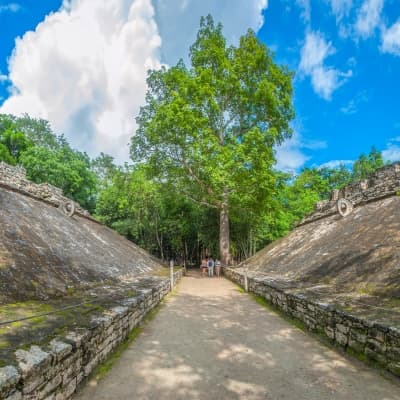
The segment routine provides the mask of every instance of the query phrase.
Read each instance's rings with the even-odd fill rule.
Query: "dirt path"
[[[90,381],[77,396],[76,400],[100,400],[104,399],[133,400],[169,399],[203,400],[279,400],[323,400],[328,399],[359,400],[400,400],[400,387],[396,382],[392,382],[357,361],[349,360],[320,343],[314,338],[304,333],[256,303],[247,295],[239,292],[233,284],[223,278],[201,278],[193,273],[181,282],[178,294],[171,298],[152,321],[146,325],[143,331],[105,378],[98,382]]]

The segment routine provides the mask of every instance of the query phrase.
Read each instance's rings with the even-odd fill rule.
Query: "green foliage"
[[[134,163],[145,163],[151,172],[160,182],[167,182],[174,185],[187,200],[222,211],[263,208],[270,198],[276,182],[271,168],[275,162],[273,146],[291,135],[289,124],[294,115],[291,101],[292,91],[292,74],[285,68],[275,64],[267,47],[259,41],[250,29],[240,40],[239,47],[228,47],[222,33],[222,25],[215,25],[212,17],[202,18],[196,41],[190,49],[190,66],[186,67],[182,61],[173,67],[150,72],[148,79],[148,91],[145,105],[141,110],[137,120],[139,127],[131,142],[131,155]]]
[[[55,135],[52,131],[48,122],[40,119],[34,119],[27,116],[19,117],[1,114],[0,119],[0,161],[4,161],[12,165],[20,164],[26,169],[27,177],[37,183],[47,182],[62,189],[65,195],[75,200],[90,211],[94,209],[97,180],[95,173],[90,168],[90,159],[86,154],[72,149],[64,137]]]
[[[19,162],[19,159],[22,153],[32,146],[33,144],[19,128],[15,121],[15,117],[0,114],[0,160],[8,163],[14,165]]]
[[[33,146],[23,153],[20,160],[22,165],[26,168],[28,178],[38,183],[46,182],[62,189],[65,195],[75,200],[90,211],[94,208],[94,203],[96,187],[96,179],[95,175],[90,169],[90,161],[87,155],[71,149],[67,143],[62,141],[57,149],[51,149],[44,147]]]
[[[382,154],[374,147],[372,147],[369,154],[365,155],[361,154],[354,164],[353,167],[352,180],[357,181],[369,178],[377,169],[383,167],[385,164],[383,160]]]

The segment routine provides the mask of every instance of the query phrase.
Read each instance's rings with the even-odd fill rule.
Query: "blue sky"
[[[112,154],[121,162],[127,160],[127,143],[135,127],[133,119],[144,100],[146,69],[159,67],[162,63],[173,64],[187,53],[187,48],[194,40],[200,16],[210,13],[224,25],[226,37],[233,43],[250,27],[258,32],[258,37],[275,52],[276,61],[287,65],[296,75],[294,79],[296,119],[293,123],[294,137],[277,150],[278,164],[282,169],[298,171],[302,166],[317,166],[338,161],[352,161],[375,145],[388,160],[400,159],[400,8],[398,0],[211,0],[88,0],[62,2],[58,0],[29,0],[12,2],[0,0],[0,112],[19,114],[25,112],[48,119],[56,132],[66,134],[72,144],[93,156],[102,151]]]

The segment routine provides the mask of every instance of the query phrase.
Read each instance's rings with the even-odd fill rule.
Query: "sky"
[[[276,62],[287,66],[294,74],[294,102],[296,117],[292,124],[294,135],[276,150],[278,168],[299,173],[302,167],[349,165],[362,153],[368,153],[373,145],[380,150],[387,161],[400,160],[400,0],[63,0],[0,0],[0,113],[19,115],[24,113],[49,120],[54,131],[67,137],[72,146],[94,157],[101,152],[111,154],[119,164],[129,160],[129,139],[136,130],[135,119],[145,98],[147,70],[175,64],[181,58],[187,61],[188,49],[195,39],[201,16],[211,13],[215,20],[222,23],[229,43],[237,44],[239,37],[251,28],[274,53]]]

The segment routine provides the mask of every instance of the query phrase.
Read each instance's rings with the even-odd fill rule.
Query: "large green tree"
[[[214,24],[212,17],[202,18],[196,41],[190,49],[190,64],[187,68],[181,60],[176,66],[149,72],[146,104],[141,110],[137,120],[139,127],[131,142],[131,155],[134,162],[146,162],[161,181],[167,181],[175,185],[175,189],[194,202],[219,210],[219,245],[222,262],[227,265],[230,261],[229,228],[229,214],[231,210],[248,208],[255,209],[267,201],[275,184],[272,169],[274,162],[274,146],[292,134],[289,124],[294,115],[292,104],[292,74],[287,69],[274,63],[272,55],[266,46],[259,41],[253,31],[249,30],[241,39],[238,47],[228,46],[222,32],[222,26]]]

